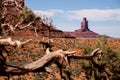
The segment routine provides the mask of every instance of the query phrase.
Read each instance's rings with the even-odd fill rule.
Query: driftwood
[[[22,42],[18,40],[12,40],[12,38],[11,37],[4,39],[0,39],[0,43],[3,44],[8,44],[12,46],[17,46],[18,48],[30,42],[32,39],[29,39],[23,42]]]

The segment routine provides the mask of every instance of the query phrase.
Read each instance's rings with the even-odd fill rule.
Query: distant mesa
[[[94,32],[89,29],[88,25],[88,21],[86,17],[84,17],[81,23],[81,28],[77,30],[76,30],[73,32],[63,32],[67,35],[70,35],[76,38],[96,38],[101,36],[99,34]]]

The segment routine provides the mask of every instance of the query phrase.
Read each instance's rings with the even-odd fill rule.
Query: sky
[[[57,27],[55,28],[65,31],[73,31],[81,28],[81,24],[83,17],[86,17],[88,21],[89,28],[93,31],[99,34],[104,35],[108,35],[108,36],[120,38],[120,0],[25,0],[25,5],[30,9],[37,15],[35,16],[44,16],[44,15],[50,19],[48,20],[52,20],[54,25]]]

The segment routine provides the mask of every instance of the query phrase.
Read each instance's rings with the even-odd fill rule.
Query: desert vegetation
[[[18,80],[16,79],[25,80],[29,79],[34,80],[42,80],[46,79],[59,80],[63,79],[68,80],[84,80],[82,79],[89,80],[94,80],[98,79],[103,80],[109,79],[107,80],[117,80],[120,78],[119,71],[120,73],[119,67],[120,67],[119,63],[120,55],[119,47],[120,49],[119,42],[120,44],[119,39],[108,39],[104,37],[104,36],[97,39],[78,39],[58,38],[52,38],[53,42],[50,42],[51,45],[52,43],[52,47],[50,48],[51,52],[47,49],[49,48],[43,49],[39,43],[39,42],[44,40],[40,37],[35,37],[34,39],[31,35],[27,37],[13,37],[14,41],[17,39],[22,42],[27,41],[27,40],[32,38],[32,41],[29,42],[21,47],[14,46],[10,44],[7,42],[0,42],[0,50],[1,54],[0,59],[1,69],[0,67],[1,73],[1,77],[0,78],[4,80],[8,78]],[[3,41],[3,37],[5,40],[7,36],[5,38],[3,35],[0,41]],[[48,42],[48,38],[44,38],[45,43],[47,40]],[[93,54],[97,54],[95,55],[93,57]]]
[[[57,30],[53,24],[52,25],[52,20],[48,19],[46,16],[36,17],[32,11],[30,10],[25,6],[24,7],[24,2],[19,2],[22,4],[18,4],[17,0],[12,0],[15,2],[11,2],[11,0],[0,0],[0,54],[0,80],[119,80],[120,78],[120,39],[110,38],[103,36],[96,38],[74,38],[68,37],[70,38],[64,38],[66,37],[64,33],[60,30]],[[21,0],[19,1],[23,1],[25,0]]]

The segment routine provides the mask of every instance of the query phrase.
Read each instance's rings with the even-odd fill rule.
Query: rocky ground
[[[43,40],[43,39],[42,37],[25,36],[23,37],[12,37],[15,39],[22,41],[24,41],[28,39],[33,39],[29,44],[23,45],[25,46],[21,48],[17,48],[8,46],[4,47],[8,50],[7,54],[6,52],[3,53],[5,58],[6,58],[6,63],[8,64],[20,66],[21,65],[35,61],[39,59],[45,55],[45,49],[43,49],[39,43],[39,42]],[[76,54],[81,55],[92,53],[90,52],[95,48],[97,39],[98,38],[94,39],[76,39],[58,38],[53,38],[53,42],[50,43],[54,46],[51,48],[53,52],[60,49],[72,51],[76,51]],[[48,66],[51,70],[52,68],[52,72],[48,73],[49,72],[43,72],[31,73],[27,73],[23,75],[18,75],[11,77],[15,80],[61,80],[60,72],[58,66],[57,68],[56,64],[52,63],[52,64]],[[90,75],[86,73],[86,69],[82,68],[83,66],[83,61],[85,66],[89,65],[89,61],[83,60],[76,60],[72,59],[70,65],[71,63],[71,67],[72,66],[70,70],[71,72],[71,79],[76,80],[84,80],[82,79],[88,80],[88,76],[90,76]],[[120,40],[118,39],[108,39],[106,45],[111,49],[114,51],[119,51],[120,47]],[[65,67],[65,69],[63,68],[63,69],[64,76],[68,76],[66,74],[67,69]],[[4,76],[0,76],[0,78],[1,80],[5,80],[8,78]],[[46,41],[47,41],[47,38],[44,39]],[[119,54],[118,52],[117,54]]]

